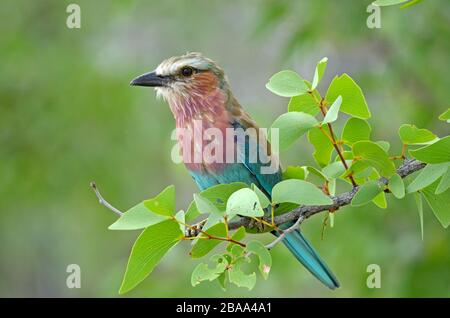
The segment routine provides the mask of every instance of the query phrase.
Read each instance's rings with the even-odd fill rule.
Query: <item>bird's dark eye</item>
[[[193,68],[189,67],[183,67],[181,70],[181,74],[186,77],[188,77],[192,75],[194,71]]]

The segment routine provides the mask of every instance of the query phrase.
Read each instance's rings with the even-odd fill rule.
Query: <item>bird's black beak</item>
[[[166,86],[170,80],[170,78],[164,76],[158,75],[154,72],[150,72],[144,74],[137,77],[131,81],[130,85],[135,86],[142,86],[157,87]]]

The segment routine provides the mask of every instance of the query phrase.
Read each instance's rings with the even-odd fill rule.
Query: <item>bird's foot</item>
[[[186,227],[185,232],[185,236],[188,237],[195,237],[199,235],[200,234],[203,227],[206,222],[206,219],[195,224],[190,227]]]
[[[269,228],[267,225],[260,221],[261,220],[251,218],[248,223],[247,228],[251,230],[255,230],[257,233],[261,233],[266,232]]]

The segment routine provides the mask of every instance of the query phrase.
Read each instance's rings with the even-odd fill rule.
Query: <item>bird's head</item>
[[[215,62],[199,53],[188,53],[181,56],[172,57],[165,60],[153,71],[149,72],[137,77],[131,81],[130,85],[137,86],[147,86],[155,88],[158,96],[162,97],[170,103],[168,104],[190,103],[197,99],[201,100],[209,97],[218,91],[227,92],[229,88],[228,83],[223,71]]]

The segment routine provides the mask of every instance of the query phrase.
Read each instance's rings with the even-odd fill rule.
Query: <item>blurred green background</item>
[[[327,74],[321,86],[322,92],[334,74],[348,72],[362,87],[373,115],[371,122],[376,140],[387,140],[399,151],[398,126],[403,123],[412,123],[430,129],[439,135],[448,134],[448,127],[436,117],[449,106],[450,7],[448,1],[429,0],[402,11],[398,6],[381,8],[381,29],[366,28],[367,6],[371,1],[181,1],[49,1],[6,1],[0,5],[1,58],[0,84],[0,296],[52,296],[77,297],[116,296],[132,244],[138,233],[106,230],[117,217],[99,204],[89,187],[89,182],[95,180],[107,199],[122,210],[157,193],[168,184],[176,184],[178,208],[185,208],[197,190],[183,166],[174,164],[169,158],[173,142],[170,138],[174,123],[167,105],[155,98],[153,90],[129,87],[129,81],[135,76],[153,69],[162,59],[190,51],[199,51],[219,62],[226,71],[236,96],[260,124],[266,127],[286,109],[288,100],[272,95],[264,86],[271,74],[283,69],[294,69],[307,78],[312,78],[316,62],[326,55],[329,59]],[[181,244],[169,253],[148,279],[126,296],[151,297],[222,297],[245,296],[284,297],[321,296],[333,297],[354,296],[379,297],[450,296],[450,232],[443,229],[426,206],[425,211],[425,234],[422,242],[417,211],[412,196],[401,201],[388,197],[389,208],[384,211],[373,206],[355,209],[348,207],[336,215],[335,227],[327,230],[321,241],[322,214],[304,223],[303,229],[341,281],[342,287],[334,292],[327,290],[299,265],[282,245],[275,248],[273,271],[267,281],[259,280],[254,291],[236,288],[223,292],[215,282],[190,287],[190,274],[197,262],[188,259],[189,243]],[[312,164],[312,147],[304,140],[282,157],[284,164]],[[81,289],[66,288],[66,266],[73,263],[81,265]],[[66,7],[72,2],[81,6],[81,29],[68,29]],[[372,263],[381,265],[381,289],[368,289],[366,267]]]

